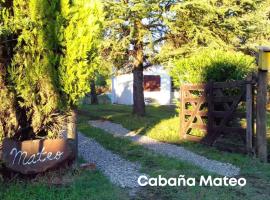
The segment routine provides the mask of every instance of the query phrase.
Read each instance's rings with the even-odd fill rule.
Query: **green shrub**
[[[240,80],[244,79],[245,77],[255,69],[255,60],[253,57],[245,55],[239,52],[233,52],[229,51],[219,50],[206,49],[191,56],[190,57],[176,60],[173,62],[173,66],[170,72],[174,80],[175,85],[179,86],[184,83],[202,83],[206,82],[210,80],[217,81]]]

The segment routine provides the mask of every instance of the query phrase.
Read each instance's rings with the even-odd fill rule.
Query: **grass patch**
[[[175,107],[171,106],[146,106],[146,116],[142,117],[135,116],[131,114],[132,110],[132,106],[120,105],[81,105],[80,112],[92,120],[97,119],[104,119],[109,120],[116,123],[120,123],[124,127],[132,131],[136,131],[140,134],[146,135],[152,138],[163,142],[172,143],[178,145],[184,146],[189,149],[210,158],[219,160],[223,161],[232,162],[240,166],[242,165],[242,158],[245,158],[247,156],[240,154],[228,153],[219,151],[215,148],[202,145],[198,143],[182,141],[179,138],[179,130],[180,126],[179,121],[179,117]],[[270,155],[270,113],[268,113],[267,124],[268,122],[268,142],[269,146],[268,150]],[[235,157],[239,157],[239,159],[235,159]]]
[[[10,182],[4,182],[0,180],[0,200],[19,200],[23,199],[40,200],[93,200],[102,199],[102,200],[123,199],[124,200],[128,198],[125,192],[121,189],[111,184],[107,178],[98,171],[80,170],[74,170],[71,169],[67,170],[60,170],[46,173],[46,175],[36,177],[35,179],[27,180],[16,179]]]
[[[267,194],[267,198],[262,199],[270,199],[270,195],[269,192],[260,190],[257,187],[265,188],[270,186],[270,165],[261,163],[255,158],[241,154],[224,152],[220,151],[215,148],[202,145],[198,143],[190,142],[183,142],[179,140],[179,119],[174,107],[168,107],[164,106],[160,107],[156,106],[147,106],[147,115],[144,117],[138,117],[131,115],[131,106],[117,105],[99,105],[95,106],[89,105],[85,105],[80,108],[86,112],[83,116],[88,119],[107,119],[121,124],[126,128],[132,130],[137,131],[141,134],[143,134],[160,141],[172,143],[186,147],[188,149],[206,157],[224,162],[228,162],[240,167],[241,169],[241,176],[247,178],[252,187],[248,187],[249,192],[256,197],[254,192],[258,191],[262,196]],[[267,121],[270,129],[270,114]],[[115,144],[107,144],[109,148]],[[120,148],[119,146],[114,148]],[[93,137],[92,132],[91,135]]]
[[[139,116],[132,115],[132,107],[123,105],[104,105],[81,105],[78,111],[82,114],[88,115],[89,118],[93,120],[98,119],[104,119],[109,120],[113,122],[120,123],[126,128],[130,130],[135,130],[140,132],[140,134],[145,134],[149,129],[154,127],[157,124],[164,120],[172,118],[178,116],[174,106],[146,106],[146,116],[142,117],[137,117]]]
[[[78,129],[86,135],[94,139],[108,149],[120,155],[124,158],[134,162],[139,162],[142,166],[141,172],[146,173],[154,177],[161,175],[165,177],[177,177],[180,175],[185,175],[185,177],[194,177],[198,178],[202,175],[210,175],[206,172],[197,167],[191,165],[187,163],[179,161],[156,154],[135,143],[123,138],[117,138],[107,133],[100,129],[94,128],[87,124],[88,117],[84,116],[80,116]],[[245,168],[252,168],[249,172],[249,174],[242,174],[247,180],[247,185],[244,187],[188,187],[144,187],[137,195],[136,199],[227,199],[225,200],[234,199],[254,199],[258,198],[263,199],[270,199],[270,191],[268,190],[270,181],[268,174],[269,168],[265,169],[257,174],[255,170],[262,170],[264,166],[255,162],[253,164]]]

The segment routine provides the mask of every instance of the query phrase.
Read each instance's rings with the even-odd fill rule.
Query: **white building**
[[[153,66],[148,68],[143,72],[144,76],[144,95],[146,104],[149,103],[157,103],[161,105],[169,105],[174,102],[175,96],[177,97],[178,92],[172,92],[172,85],[171,78],[166,70],[165,70],[160,66]],[[133,103],[133,74],[131,73],[117,76],[112,78],[112,94],[111,98],[113,103],[117,104],[121,104],[132,105]]]

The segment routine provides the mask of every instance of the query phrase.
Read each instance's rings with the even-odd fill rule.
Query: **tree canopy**
[[[244,52],[245,54],[254,55],[257,46],[262,45],[270,45],[270,0],[189,0],[185,0],[171,5],[170,16],[166,19],[165,23],[168,28],[167,37],[166,35],[167,40],[162,49],[159,55],[159,60],[167,61],[171,58],[179,58],[187,56],[203,48],[227,49]]]
[[[131,72],[132,70],[135,76],[135,72],[156,63],[167,65],[170,61],[186,57],[205,48],[219,49],[241,51],[245,54],[254,55],[256,51],[257,46],[269,44],[270,30],[270,22],[269,18],[270,14],[270,0],[166,0],[159,1],[155,0],[126,0],[114,1],[104,0],[106,9],[106,22],[104,38],[106,41],[103,46],[103,56],[110,61],[115,68],[122,73]],[[137,96],[143,96],[142,79],[134,76],[133,91],[134,107],[136,107]]]
[[[110,61],[117,70],[121,69],[122,73],[133,72],[133,99],[134,103],[133,108],[133,113],[140,115],[144,115],[143,75],[143,68],[152,65],[154,61],[153,59],[156,51],[157,53],[156,44],[160,43],[163,36],[163,33],[166,28],[163,22],[164,15],[174,1],[166,0],[129,0],[113,1],[105,0],[106,20],[104,38],[106,41],[103,46],[103,56]]]

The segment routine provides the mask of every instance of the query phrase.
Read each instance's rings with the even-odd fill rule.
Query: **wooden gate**
[[[180,133],[181,139],[196,141],[200,141],[203,143],[210,145],[214,145],[221,137],[225,137],[228,135],[233,135],[233,137],[238,138],[242,141],[245,146],[244,150],[250,152],[253,150],[252,142],[254,125],[253,118],[254,120],[253,111],[253,88],[254,83],[251,78],[250,79],[241,81],[221,82],[210,82],[206,84],[185,84],[180,89],[180,126],[181,124]]]
[[[206,84],[184,84],[180,89],[180,103],[181,101],[180,110],[180,134],[181,138],[194,141],[199,141],[203,138],[201,137],[195,136],[191,134],[190,134],[193,129],[197,130],[197,129],[201,130],[205,132],[207,131],[207,123],[203,121],[203,117],[204,118],[208,116],[207,105],[207,99],[206,101],[208,90],[208,85]]]

